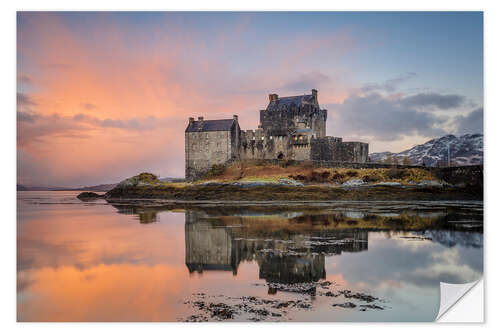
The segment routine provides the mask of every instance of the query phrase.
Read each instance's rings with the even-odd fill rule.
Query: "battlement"
[[[189,124],[186,130],[186,179],[194,179],[211,168],[214,164],[222,164],[228,161],[242,159],[248,160],[255,159],[265,160],[282,159],[302,161],[307,160],[318,160],[367,163],[368,157],[368,144],[359,142],[342,142],[342,138],[326,136],[326,130],[327,110],[321,109],[318,100],[318,93],[317,89],[312,89],[309,95],[304,95],[281,97],[277,94],[269,94],[269,102],[267,108],[260,111],[260,122],[258,128],[253,130],[240,130],[238,122],[238,116],[234,115],[232,119],[212,120],[205,120],[200,116],[196,122],[193,118],[189,118]]]

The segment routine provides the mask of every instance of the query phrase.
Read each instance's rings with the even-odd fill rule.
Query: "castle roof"
[[[187,128],[186,127],[186,132],[198,132],[221,131],[230,131],[232,127],[235,120],[233,119],[220,119],[218,120],[210,120],[194,121],[190,122]]]
[[[316,104],[315,100],[314,95],[311,94],[307,95],[292,96],[284,97],[279,97],[271,101],[270,102],[266,110],[281,110],[284,108],[288,108],[293,105],[298,107],[307,104]]]

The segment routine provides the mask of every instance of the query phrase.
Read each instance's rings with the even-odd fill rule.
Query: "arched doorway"
[[[276,157],[280,160],[283,159],[284,156],[282,152],[279,152],[278,156]]]

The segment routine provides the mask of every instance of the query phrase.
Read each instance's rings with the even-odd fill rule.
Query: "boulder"
[[[304,184],[293,179],[283,178],[282,177],[279,181],[279,182],[281,185],[298,186],[304,186]]]
[[[104,197],[103,196],[103,195],[98,194],[94,192],[82,192],[76,197],[79,199],[83,201],[93,200]]]
[[[351,187],[364,185],[366,183],[361,179],[352,179],[350,180],[345,182],[341,184],[341,186],[346,187]]]

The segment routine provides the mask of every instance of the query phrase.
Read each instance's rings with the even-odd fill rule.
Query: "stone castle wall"
[[[294,140],[293,136],[277,135],[270,135],[261,129],[254,130],[240,131],[240,136],[239,159],[282,159],[305,160],[310,159],[310,143],[308,138]]]
[[[326,128],[327,110],[320,109],[317,96],[317,91],[313,89],[312,94],[279,98],[275,93],[270,95],[268,109],[260,111],[260,124],[257,130],[240,130],[237,115],[233,116],[233,123],[229,123],[225,120],[213,120],[208,123],[203,121],[203,117],[199,117],[197,123],[192,117],[185,136],[186,172],[186,179],[191,180],[198,179],[215,165],[226,163],[233,160],[265,160],[282,159],[299,161],[312,160],[337,161],[360,163],[368,163],[368,144],[359,142],[342,142],[342,138],[326,137]]]
[[[306,128],[311,128],[315,137],[322,137],[326,135],[326,126],[327,110],[322,110],[312,105],[303,105],[305,106],[297,107],[293,106],[289,109],[282,112],[278,112],[274,110],[260,110],[260,122],[263,129],[272,136],[285,136],[294,131],[297,127],[297,123],[301,123],[305,125]]]
[[[186,155],[185,175],[186,179],[191,180],[196,179],[207,172],[214,165],[223,164],[230,160],[235,159],[239,157],[239,128],[237,124],[231,131],[194,132],[185,132],[185,157]]]
[[[359,142],[342,142],[342,138],[334,137],[326,137],[322,138],[313,138],[311,141],[311,160],[336,161],[359,163],[368,163],[368,144]]]

